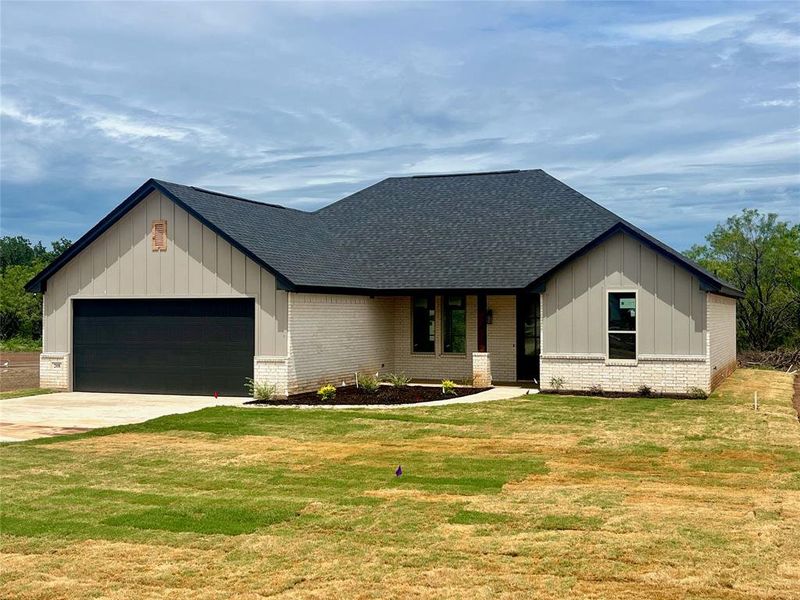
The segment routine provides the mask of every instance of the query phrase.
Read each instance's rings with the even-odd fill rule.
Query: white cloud
[[[740,30],[753,20],[753,15],[741,14],[734,15],[719,15],[685,18],[624,25],[614,28],[615,32],[635,38],[647,40],[672,40],[681,41],[697,37],[701,37],[708,40],[723,39]]]
[[[106,135],[112,138],[162,138],[173,141],[181,141],[186,137],[187,131],[173,127],[157,125],[136,121],[127,117],[119,115],[107,115],[94,119],[93,125]]]
[[[766,28],[754,31],[746,37],[746,41],[752,44],[768,46],[777,46],[795,49],[800,48],[800,36],[791,32],[782,29]]]
[[[791,107],[797,105],[797,100],[791,99],[777,99],[773,100],[762,101],[757,103],[756,102],[756,106],[767,107]]]
[[[4,97],[0,103],[0,115],[34,127],[53,126],[62,124],[62,120],[45,117],[28,112],[22,111],[14,101]]]

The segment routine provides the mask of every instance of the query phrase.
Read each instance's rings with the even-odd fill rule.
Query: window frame
[[[604,311],[605,358],[606,364],[622,364],[631,365],[638,364],[639,352],[639,318],[640,310],[638,288],[606,288]],[[613,331],[609,329],[609,309],[610,295],[619,293],[634,294],[635,306],[635,330],[614,330],[613,333],[622,334],[633,334],[635,341],[635,357],[632,359],[610,358],[610,335]]]
[[[426,355],[430,356],[436,354],[436,347],[437,329],[436,325],[437,317],[437,303],[435,294],[417,294],[411,296],[410,308],[411,316],[410,338],[411,353],[417,355]],[[428,311],[433,310],[433,346],[432,350],[415,350],[415,320],[416,300],[420,298],[426,298],[429,302],[428,307]],[[429,315],[428,320],[431,319]]]
[[[441,297],[441,337],[442,341],[441,346],[441,354],[449,356],[467,356],[467,342],[468,338],[467,329],[468,320],[467,311],[467,294],[443,294]],[[459,352],[446,349],[447,335],[446,336],[448,305],[448,299],[452,297],[460,297],[463,301],[463,308],[459,308],[464,311],[464,352]]]

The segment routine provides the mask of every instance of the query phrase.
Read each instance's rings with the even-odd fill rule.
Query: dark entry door
[[[254,340],[254,299],[183,299],[176,300],[74,300],[73,318],[74,389],[80,391],[161,393],[209,395],[213,394],[245,396],[244,379],[253,375]]]
[[[517,298],[517,379],[521,381],[534,381],[539,382],[540,352],[540,296],[536,294],[520,294]]]

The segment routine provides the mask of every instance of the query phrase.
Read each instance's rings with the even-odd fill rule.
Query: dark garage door
[[[73,310],[74,389],[81,391],[127,392],[212,395],[215,391],[222,395],[245,396],[245,378],[252,377],[254,350],[254,299],[204,299],[200,300],[75,300]]]

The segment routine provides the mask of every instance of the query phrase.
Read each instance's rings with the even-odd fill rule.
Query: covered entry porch
[[[289,293],[289,357],[256,357],[256,378],[285,380],[288,393],[315,390],[327,383],[339,385],[353,380],[354,373],[403,373],[417,382],[436,382],[449,378],[457,383],[483,386],[522,382],[529,388],[538,386],[540,359],[540,296],[535,293],[473,293],[445,290],[403,295],[333,295],[306,293]],[[285,376],[278,372],[283,364],[286,371]]]
[[[534,293],[506,294],[463,294],[443,293],[418,295],[396,299],[401,308],[395,314],[396,320],[394,330],[396,341],[394,360],[396,367],[412,377],[438,379],[456,374],[480,387],[500,383],[524,382],[538,386],[540,345],[540,296]],[[410,324],[405,323],[405,314],[409,314]]]

